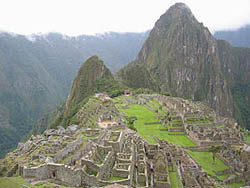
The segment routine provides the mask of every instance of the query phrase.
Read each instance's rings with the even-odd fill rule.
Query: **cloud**
[[[0,24],[0,28],[14,32],[24,34],[28,34],[40,32],[46,32],[53,31],[71,35],[88,34],[102,33],[108,31],[131,32],[139,32],[147,30],[153,27],[157,19],[172,5],[178,1],[172,0],[113,0],[55,0],[9,0],[0,2],[0,16],[1,20]],[[190,8],[198,20],[206,25],[212,31],[223,29],[236,28],[247,23],[250,23],[250,0],[233,1],[223,0],[218,1],[214,0],[207,1],[191,0],[183,0]]]

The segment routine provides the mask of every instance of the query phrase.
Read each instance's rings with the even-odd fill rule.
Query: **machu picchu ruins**
[[[199,188],[215,188],[219,186],[226,187],[233,183],[242,182],[246,185],[250,183],[250,146],[245,142],[239,126],[233,119],[221,117],[206,105],[200,102],[193,102],[189,100],[156,94],[141,94],[125,95],[110,99],[105,93],[99,93],[89,99],[87,103],[76,113],[80,124],[72,124],[66,128],[59,126],[55,129],[48,129],[42,135],[32,136],[26,143],[19,143],[17,149],[7,155],[1,164],[0,173],[9,177],[18,175],[32,182],[46,181],[57,184],[72,187],[102,187],[112,185],[120,185],[132,187],[143,187],[170,188],[176,186]],[[132,116],[136,116],[135,125],[135,130],[128,128],[128,118]],[[215,162],[212,159],[211,146],[215,146],[220,148],[215,154]],[[211,163],[212,168],[208,170],[205,163]],[[207,155],[207,159],[200,158],[199,154]],[[145,132],[145,126],[149,132]]]
[[[150,21],[150,13],[155,15],[167,5],[169,9],[159,17],[152,28],[142,33],[127,32],[121,33],[111,31],[104,34],[69,36],[56,33],[22,35],[0,31],[0,188],[157,188],[250,188],[250,49],[245,46],[249,37],[250,26],[236,31],[241,33],[238,37],[244,45],[237,47],[226,41],[215,38],[214,30],[210,31],[203,23],[197,20],[189,7],[182,2],[169,6],[172,1],[132,2],[94,1],[89,4],[84,1],[70,3],[49,1],[30,3],[27,10],[20,5],[27,3],[22,1],[16,6],[10,5],[9,10],[3,6],[2,14],[17,12],[19,17],[7,23],[12,16],[2,16],[8,25],[17,20],[19,26],[26,19],[33,22],[29,26],[43,28],[47,23],[38,23],[45,18],[49,19],[51,31],[59,22],[64,29],[71,30],[75,24],[80,30],[110,28],[119,28],[120,26],[110,27],[109,23],[99,22],[108,18],[117,23],[129,20],[121,24],[122,28],[131,28],[128,24],[139,18],[140,24],[134,24],[138,32],[143,24],[143,11],[148,16],[146,21]],[[222,16],[224,23],[213,28],[219,28],[230,23],[229,16],[250,17],[250,2],[226,2],[215,3],[200,1],[199,7],[194,6],[196,15],[207,13],[217,21]],[[55,21],[64,16],[68,17],[60,22]],[[237,39],[234,35],[228,34],[229,39]],[[189,5],[199,3],[194,1],[187,1]],[[32,16],[41,10],[41,16]],[[231,28],[242,23],[235,23]],[[122,19],[118,16],[122,13]],[[25,19],[21,19],[24,13]]]

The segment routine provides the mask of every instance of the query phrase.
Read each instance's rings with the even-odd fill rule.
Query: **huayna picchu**
[[[0,161],[0,188],[11,187],[17,188],[28,187],[32,188],[41,187],[46,188],[93,187],[126,188],[130,187],[173,188],[225,188],[250,186],[250,132],[238,122],[249,122],[248,112],[249,108],[248,98],[249,86],[244,88],[244,96],[240,88],[249,83],[248,77],[250,50],[230,46],[227,42],[216,40],[204,26],[196,20],[188,7],[182,3],[177,3],[171,7],[156,23],[136,59],[122,69],[114,76],[98,56],[89,57],[79,70],[66,101],[50,120],[45,131],[41,134],[31,136],[25,143],[19,143],[15,150],[6,154],[5,158]],[[241,75],[237,74],[239,70],[243,71]],[[239,118],[237,122],[232,116]]]
[[[244,127],[250,126],[250,104],[249,100],[250,94],[250,79],[249,75],[250,69],[250,49],[244,48],[232,47],[228,42],[215,39],[207,28],[196,20],[191,11],[184,3],[178,3],[169,8],[169,10],[159,18],[140,51],[136,59],[118,72],[118,76],[122,83],[129,87],[136,88],[140,87],[149,88],[155,91],[160,90],[169,92],[172,96],[176,96],[194,100],[203,101],[213,108],[222,115],[233,117],[237,119]]]

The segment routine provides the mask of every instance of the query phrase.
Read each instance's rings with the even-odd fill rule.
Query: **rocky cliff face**
[[[229,73],[226,67],[231,65],[234,66],[239,61],[243,62],[243,59],[235,58],[235,50],[228,44],[221,44],[222,42],[215,39],[211,34],[208,29],[196,20],[191,11],[184,3],[178,3],[169,8],[169,10],[159,18],[144,44],[135,61],[124,67],[118,74],[122,83],[130,87],[144,87],[152,89],[158,88],[162,91],[168,91],[174,96],[193,99],[194,100],[201,100],[206,102],[222,115],[231,116],[235,115],[235,105],[232,92],[232,84],[237,76],[231,77],[232,73]],[[132,70],[146,72],[146,74],[142,74],[140,80],[146,80],[146,82],[138,82],[135,75],[131,75]],[[224,51],[229,53],[230,57],[225,57]],[[152,83],[156,83],[157,87],[152,87]],[[245,53],[250,54],[248,48]],[[240,66],[244,67],[245,65]]]

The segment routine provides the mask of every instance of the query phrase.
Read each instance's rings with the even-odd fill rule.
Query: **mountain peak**
[[[159,18],[139,53],[135,61],[122,70],[120,71],[121,79],[129,87],[142,87],[152,89],[152,83],[155,83],[159,87],[162,92],[169,92],[171,95],[180,97],[189,98],[195,100],[203,100],[207,102],[218,111],[225,112],[224,108],[232,110],[231,106],[231,101],[227,100],[231,97],[229,92],[227,92],[229,89],[227,85],[221,85],[216,79],[222,79],[218,64],[219,60],[218,53],[218,47],[216,41],[206,27],[199,23],[192,13],[188,6],[182,3],[177,3],[172,6]],[[135,69],[144,71],[146,73],[140,75],[140,79],[130,73]],[[227,93],[227,95],[222,95],[222,93]],[[206,83],[206,87],[204,87],[204,83]],[[223,101],[230,101],[226,103]],[[210,85],[208,83],[214,83]]]
[[[182,9],[185,10],[183,9],[191,11],[189,7],[184,3],[180,2],[176,3],[169,8],[177,8]]]
[[[173,5],[167,10],[171,11],[175,10],[174,11],[178,10],[183,12],[187,12],[192,14],[191,10],[186,4],[179,2],[177,3],[176,3]]]
[[[73,83],[72,88],[70,94],[66,103],[66,107],[69,107],[70,105],[74,105],[78,103],[90,93],[94,93],[96,91],[92,88],[95,88],[95,82],[100,79],[105,77],[106,78],[113,78],[113,77],[111,73],[107,67],[105,66],[103,62],[98,56],[94,55],[94,56],[89,57],[81,67]]]
[[[87,98],[92,95],[99,92],[105,92],[111,96],[113,91],[121,90],[121,86],[115,81],[113,76],[109,69],[106,67],[103,61],[98,56],[94,55],[87,59],[84,64],[83,64],[79,70],[77,75],[73,82],[71,90],[67,100],[66,103],[64,114],[64,119],[70,119],[76,113],[76,109],[79,109],[82,104],[85,103]],[[69,123],[65,121],[64,123]]]
[[[174,20],[178,22],[183,21],[197,21],[196,19],[192,13],[191,9],[185,4],[183,3],[177,3],[173,5],[159,18],[160,19],[156,22],[156,26],[161,23],[166,24],[167,21],[172,21]]]

